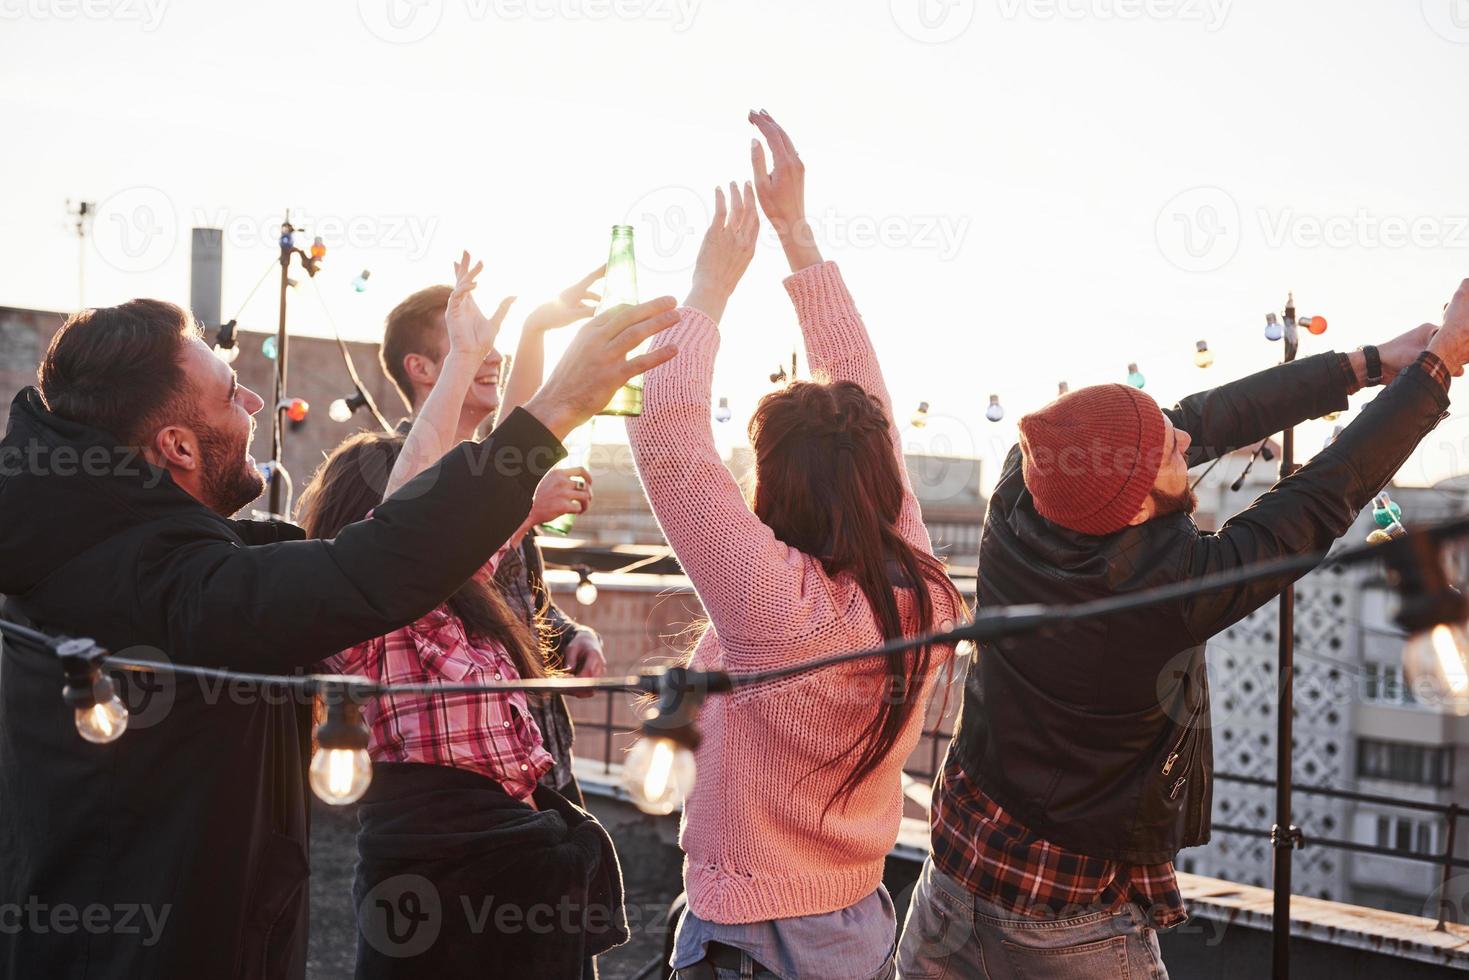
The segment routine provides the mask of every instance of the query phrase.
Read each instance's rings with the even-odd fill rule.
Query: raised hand
[[[605,275],[605,264],[594,270],[577,282],[560,292],[557,297],[537,307],[527,318],[523,327],[523,332],[542,332],[563,327],[593,315],[601,295],[591,291],[592,284]]]
[[[774,169],[766,171],[766,156],[759,139],[752,139],[751,154],[755,190],[761,207],[778,234],[793,272],[821,262],[821,256],[806,218],[804,200],[804,166],[789,137],[766,111],[752,111],[747,116],[769,143]]]
[[[1440,357],[1455,376],[1462,376],[1465,364],[1469,361],[1469,279],[1465,279],[1460,285],[1446,309],[1442,326],[1429,342],[1428,349]]]
[[[736,183],[730,182],[728,205],[722,188],[716,188],[714,216],[704,238],[696,261],[691,292],[685,305],[701,310],[717,322],[721,317],[729,297],[747,269],[754,253],[759,225],[753,186],[747,181],[743,194]]]
[[[590,320],[579,331],[546,382],[524,407],[560,440],[606,405],[617,390],[631,378],[671,359],[677,352],[675,345],[664,345],[630,359],[627,355],[647,339],[679,322],[673,297],[666,296],[634,306],[618,306]]]
[[[472,268],[470,254],[466,250],[454,264],[456,282],[446,306],[445,317],[451,352],[466,354],[481,360],[492,350],[502,323],[515,297],[507,297],[501,301],[493,316],[486,318],[472,294],[477,285],[476,278],[483,269],[483,262],[474,263]]]

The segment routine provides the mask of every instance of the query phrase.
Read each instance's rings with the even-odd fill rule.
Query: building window
[[[1407,743],[1360,739],[1358,751],[1358,776],[1443,788],[1452,786],[1453,752],[1451,747],[1438,747]]]
[[[1378,703],[1400,705],[1414,702],[1409,686],[1405,683],[1401,663],[1388,664],[1367,660],[1363,666],[1364,700],[1370,703]]]
[[[1376,845],[1404,852],[1417,852],[1423,854],[1434,854],[1437,850],[1437,829],[1440,823],[1432,818],[1378,815],[1376,819]]]

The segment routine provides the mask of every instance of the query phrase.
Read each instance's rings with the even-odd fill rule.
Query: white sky
[[[1316,0],[810,0],[367,0],[324,3],[83,0],[0,0],[0,305],[70,310],[77,305],[77,243],[65,214],[66,198],[101,202],[87,261],[87,304],[151,295],[188,302],[188,227],[226,227],[224,316],[232,315],[273,259],[275,228],[286,205],[333,246],[319,282],[337,319],[351,336],[374,339],[386,311],[407,292],[447,277],[463,246],[487,259],[482,294],[522,296],[503,344],[513,350],[519,315],[602,260],[613,221],[637,223],[642,296],[683,293],[713,184],[748,177],[748,107],[766,107],[787,126],[808,167],[808,208],[853,289],[882,354],[901,417],[927,399],[935,420],[910,446],[984,456],[987,484],[1022,412],[1053,398],[1057,384],[1120,380],[1135,359],[1162,401],[1272,363],[1280,348],[1263,340],[1263,316],[1294,290],[1302,310],[1330,318],[1329,334],[1303,340],[1303,353],[1380,341],[1438,314],[1469,266],[1464,99],[1469,92],[1469,0],[1347,4]],[[779,248],[768,238],[728,310],[716,385],[742,422],[796,337]],[[1469,423],[1456,416],[1439,427],[1400,478],[1417,483],[1469,468]],[[240,317],[245,327],[274,328],[275,300],[269,283]],[[296,330],[326,331],[315,299],[292,300]],[[1191,361],[1195,340],[1208,340],[1218,362],[1202,372]],[[991,392],[1009,412],[1000,425],[982,419]],[[1309,453],[1330,428],[1314,422],[1299,439]],[[349,280],[370,267],[370,290],[356,295]]]

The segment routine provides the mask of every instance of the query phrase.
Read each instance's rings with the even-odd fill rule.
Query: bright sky
[[[388,309],[407,292],[450,276],[450,261],[466,246],[488,262],[481,293],[522,297],[504,339],[512,350],[520,315],[603,259],[612,222],[634,222],[643,296],[684,293],[714,183],[749,176],[747,108],[766,107],[786,126],[807,164],[807,204],[829,257],[840,261],[880,350],[901,417],[927,399],[934,422],[910,437],[911,448],[982,455],[990,482],[1020,414],[1054,397],[1057,384],[1121,380],[1136,360],[1154,397],[1168,401],[1278,360],[1262,324],[1293,288],[1302,311],[1329,317],[1328,335],[1303,339],[1303,353],[1381,341],[1438,314],[1469,266],[1463,98],[1469,84],[1469,0],[1349,4],[1319,0],[811,0],[368,0],[318,4],[184,0],[0,0],[0,306],[76,308],[78,244],[66,215],[67,198],[101,204],[86,255],[86,303],[98,306],[145,294],[187,302],[189,227],[226,228],[224,316],[233,314],[270,263],[283,208],[332,246],[318,283],[349,335],[373,340]],[[716,385],[742,422],[797,338],[779,248],[768,236],[727,314]],[[1422,483],[1469,467],[1469,409],[1439,426],[1400,478]],[[274,329],[275,296],[269,284],[245,308],[242,325]],[[317,334],[328,329],[315,298],[293,299],[293,328]],[[1299,442],[1314,451],[1331,426],[1315,422]],[[1200,338],[1218,358],[1206,372],[1192,362]],[[982,417],[992,392],[1008,412],[999,425]],[[364,267],[373,273],[366,293],[349,284]]]

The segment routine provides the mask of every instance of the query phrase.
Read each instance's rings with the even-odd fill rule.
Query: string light
[[[696,783],[696,767],[693,751],[699,746],[700,738],[695,722],[701,704],[708,689],[692,682],[687,668],[675,667],[665,673],[660,683],[658,703],[643,714],[639,738],[624,760],[624,787],[635,805],[643,812],[655,815],[666,815],[684,803]],[[701,682],[710,675],[697,675]]]
[[[304,422],[308,416],[310,409],[310,404],[303,398],[291,398],[282,400],[278,405],[278,411],[283,411],[290,421],[298,424]]]
[[[1004,416],[1004,408],[1000,405],[998,394],[991,394],[989,397],[989,403],[985,413],[987,419],[991,422],[998,422],[1002,420]]]
[[[1211,366],[1214,362],[1214,354],[1210,352],[1206,341],[1201,340],[1196,342],[1196,352],[1194,356],[1194,360],[1197,367],[1205,369]]]
[[[1136,363],[1129,363],[1128,368],[1127,383],[1132,386],[1139,389],[1143,389],[1146,382]]]
[[[1384,529],[1400,521],[1402,514],[1401,507],[1395,502],[1391,500],[1387,492],[1383,491],[1378,494],[1374,503],[1373,518],[1377,526]]]
[[[926,426],[928,419],[929,403],[921,400],[911,420],[911,424],[913,428],[920,429]]]
[[[274,334],[269,334],[262,340],[261,349],[263,356],[270,360],[276,360],[278,349],[277,339]]]
[[[369,269],[363,269],[352,281],[352,286],[356,292],[361,293],[366,290],[371,274]]]
[[[720,397],[714,416],[717,422],[724,423],[728,422],[732,417],[732,413],[729,406],[727,397]]]
[[[326,720],[317,728],[315,737],[317,745],[308,772],[309,781],[316,795],[329,805],[345,805],[355,802],[365,794],[371,783],[372,767],[368,751],[370,736],[355,695],[343,685],[329,685],[324,693],[327,709]]]
[[[1271,312],[1266,315],[1265,337],[1269,341],[1280,341],[1283,336],[1283,328],[1275,313]]]
[[[62,662],[65,679],[62,698],[74,711],[75,726],[82,739],[95,744],[106,744],[116,740],[127,730],[129,714],[126,706],[117,695],[113,681],[101,668],[105,653],[90,640],[76,639],[64,642],[57,651]]]
[[[328,410],[329,417],[333,422],[343,423],[349,421],[355,412],[367,405],[366,395],[358,388],[353,394],[344,398],[339,398],[330,403]]]
[[[1308,318],[1303,316],[1299,321],[1305,324],[1307,329],[1311,334],[1319,336],[1327,331],[1328,326],[1326,318],[1319,316],[1313,316]]]
[[[579,566],[577,570],[579,577],[579,582],[575,590],[575,597],[578,603],[589,606],[595,603],[598,597],[598,589],[595,583],[591,581],[590,570],[587,566]]]
[[[213,348],[213,352],[224,364],[231,364],[238,358],[239,350],[236,334],[237,321],[233,319],[220,325],[216,334],[216,342]]]
[[[1058,397],[1063,396],[1069,393],[1070,389],[1068,382],[1062,380],[1058,385]]]
[[[1430,704],[1440,700],[1457,715],[1469,715],[1469,636],[1462,625],[1469,607],[1462,593],[1450,586],[1437,545],[1432,538],[1422,534],[1393,542],[1387,557],[1388,579],[1402,597],[1396,621],[1410,636],[1403,650],[1403,670],[1410,689],[1419,701]]]
[[[317,235],[314,239],[309,251],[310,258],[318,261],[325,257],[327,250],[322,237]]]
[[[772,383],[781,383],[786,381],[788,377],[784,365],[780,365],[775,372],[772,372],[769,377]]]

